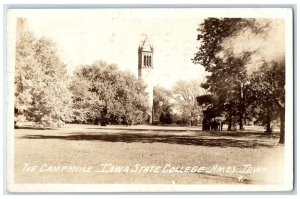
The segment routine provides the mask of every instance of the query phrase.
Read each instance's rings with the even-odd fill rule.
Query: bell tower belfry
[[[144,39],[141,42],[138,49],[138,78],[143,80],[146,85],[146,92],[148,93],[149,99],[149,106],[150,108],[148,113],[149,117],[149,122],[151,125],[153,118],[153,48],[148,39],[147,34]]]

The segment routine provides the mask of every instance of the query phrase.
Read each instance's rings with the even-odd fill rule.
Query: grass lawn
[[[202,131],[198,128],[143,126],[110,126],[104,127],[93,125],[86,125],[68,124],[64,128],[52,130],[15,129],[14,154],[15,183],[76,183],[83,184],[124,183],[197,184],[210,184],[214,183],[223,184],[245,183],[250,184],[276,184],[281,183],[282,179],[284,152],[284,146],[277,144],[279,139],[278,132],[268,136],[261,132],[250,131],[236,132],[210,132]],[[76,168],[79,170],[71,172],[70,168]],[[176,168],[177,172],[172,172]]]

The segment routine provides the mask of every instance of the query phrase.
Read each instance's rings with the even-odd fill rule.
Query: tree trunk
[[[242,88],[243,89],[242,83],[241,85],[240,90],[240,94],[239,109],[239,130],[244,130],[243,124],[244,108],[243,92]]]
[[[239,130],[244,130],[243,123],[243,113],[240,113],[239,116]]]
[[[267,111],[266,124],[266,132],[267,134],[271,134],[272,131],[271,126],[271,117],[270,113],[271,115],[270,111],[271,111],[268,107]]]
[[[245,112],[244,119],[244,125],[249,125],[249,122],[248,122],[246,113]]]
[[[267,134],[271,134],[272,130],[271,129],[271,124],[270,120],[268,120],[266,126],[266,132]]]
[[[14,108],[14,116],[17,116],[18,112],[18,109],[16,108]],[[15,118],[14,120],[14,127],[16,130],[17,126],[17,122]]]
[[[231,131],[232,125],[232,112],[231,107],[229,111],[228,125],[228,131]]]
[[[284,144],[285,142],[285,110],[283,107],[280,111],[280,138],[279,142],[280,144]]]
[[[189,126],[192,126],[192,111],[190,111],[189,122]]]

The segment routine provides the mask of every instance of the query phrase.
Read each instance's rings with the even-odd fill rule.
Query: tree
[[[285,62],[286,61],[282,60],[278,62],[265,63],[261,66],[259,70],[254,72],[251,76],[251,91],[254,92],[257,97],[254,103],[261,105],[266,115],[267,120],[272,120],[276,119],[279,114],[280,122],[280,138],[279,143],[284,144],[285,139],[285,78]],[[267,121],[268,126],[270,121]]]
[[[198,37],[200,44],[199,50],[195,55],[193,60],[194,62],[202,65],[208,73],[206,84],[208,85],[208,89],[211,94],[216,95],[220,97],[220,101],[223,105],[223,108],[226,112],[228,123],[228,130],[231,130],[233,117],[239,116],[240,125],[240,129],[243,129],[243,125],[242,121],[244,116],[243,101],[241,94],[243,89],[242,85],[246,75],[245,65],[248,61],[251,53],[245,52],[238,56],[235,56],[229,51],[224,50],[223,43],[225,39],[234,35],[237,31],[241,29],[247,24],[245,20],[237,18],[224,18],[220,19],[216,18],[208,18],[202,23],[198,29],[199,32]],[[222,86],[226,84],[226,87]]]
[[[244,85],[247,78],[245,65],[248,61],[251,53],[244,53],[242,56],[236,57],[232,55],[228,55],[224,57],[222,61],[218,61],[207,81],[210,85],[209,91],[213,94],[219,96],[222,110],[225,111],[228,123],[228,130],[231,130],[232,126],[238,122],[241,131],[243,128],[243,120],[245,112],[244,95],[243,97],[244,89]]]
[[[211,126],[212,120],[213,119],[217,117],[221,117],[221,113],[222,109],[220,107],[220,102],[219,97],[214,95],[209,94],[206,94],[199,96],[196,98],[199,106],[201,107],[203,113],[202,130],[211,130]]]
[[[71,89],[73,93],[74,113],[74,119],[79,122],[99,124],[97,123],[105,124],[109,122],[114,123],[136,124],[145,122],[147,118],[146,114],[148,109],[147,102],[148,99],[145,90],[145,86],[131,74],[127,72],[123,72],[119,71],[116,65],[105,63],[107,62],[99,61],[89,65],[82,66],[74,72],[73,80]]]
[[[51,127],[58,127],[62,125],[66,122],[70,121],[71,94],[68,87],[68,79],[65,66],[58,57],[55,43],[46,38],[36,39],[32,33],[24,31],[17,37],[16,52],[15,99],[15,126],[19,123],[28,121],[32,123],[34,126],[46,128]]]
[[[232,36],[227,38],[222,45],[226,53],[230,53],[235,57],[245,53],[249,53],[248,63],[245,64],[248,79],[251,89],[256,93],[257,97],[251,102],[262,108],[260,115],[264,115],[265,116],[259,119],[266,124],[267,131],[270,131],[270,122],[276,120],[279,114],[280,122],[280,143],[284,143],[285,109],[285,63],[285,53],[284,20],[280,19],[244,19],[245,25]]]
[[[154,93],[153,105],[154,113],[154,121],[158,121],[163,124],[170,124],[173,122],[172,115],[172,109],[173,105],[171,102],[171,92],[163,87],[155,86],[154,89],[153,93]]]
[[[200,25],[198,39],[200,42],[200,47],[194,58],[194,62],[202,65],[210,75],[206,78],[210,93],[219,96],[227,115],[228,123],[228,130],[230,130],[232,117],[238,116],[241,129],[245,111],[249,109],[250,104],[246,104],[247,100],[245,98],[247,89],[247,84],[251,81],[252,91],[258,95],[253,102],[259,107],[263,107],[268,103],[274,102],[268,106],[269,108],[276,104],[277,110],[280,114],[281,121],[280,136],[280,143],[284,143],[284,69],[285,65],[284,60],[284,24],[282,20],[237,19],[224,18],[220,19],[212,18],[208,18]],[[268,109],[263,109],[266,113],[267,120],[272,120],[273,117]],[[277,79],[271,78],[277,75]],[[270,46],[274,47],[270,51]],[[265,96],[263,93],[269,93]]]
[[[175,101],[176,101],[175,105],[177,106],[177,109],[182,117],[188,122],[188,125],[196,125],[198,120],[200,116],[201,110],[197,103],[196,97],[205,93],[204,89],[200,86],[202,82],[195,80],[187,81],[179,80],[179,81],[175,83],[174,87],[172,89],[172,96]]]
[[[278,117],[278,113],[277,108],[270,97],[262,94],[262,90],[261,89],[257,90],[255,85],[260,83],[259,82],[258,76],[257,77],[256,75],[249,78],[249,82],[246,86],[245,91],[246,96],[245,97],[245,103],[247,107],[246,114],[247,112],[247,119],[252,122],[256,125],[265,126],[266,132],[266,133],[270,134],[271,133],[273,129],[273,124],[272,126],[273,121],[276,121]]]

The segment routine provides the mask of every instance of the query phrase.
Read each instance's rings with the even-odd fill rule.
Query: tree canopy
[[[123,123],[130,123],[135,124],[144,123],[147,119],[148,99],[145,90],[145,85],[140,81],[136,79],[134,75],[127,72],[119,71],[116,65],[105,63],[107,62],[99,61],[89,65],[85,65],[76,70],[74,73],[71,89],[73,94],[73,98],[74,120],[78,122],[87,123],[114,123],[118,124]]]
[[[178,80],[180,81],[176,82],[172,89],[172,96],[175,101],[175,105],[178,111],[184,120],[186,120],[189,125],[195,125],[198,121],[201,114],[201,110],[197,102],[197,97],[204,94],[205,92],[204,90],[201,86],[200,88],[201,82],[197,80],[183,81],[185,80]]]
[[[160,123],[165,124],[169,124],[173,123],[172,114],[173,103],[171,103],[171,91],[159,86],[155,86],[153,91],[154,97],[153,101],[154,117],[154,121],[157,122],[159,121]]]
[[[23,31],[19,35],[16,46],[16,59],[15,82],[15,126],[22,122],[30,122],[35,126],[45,128],[62,126],[65,122],[70,121],[71,109],[71,94],[68,87],[68,79],[65,66],[58,57],[55,43],[46,38],[36,38],[32,33]]]
[[[199,48],[193,59],[194,63],[201,64],[209,74],[206,81],[205,86],[212,95],[217,95],[220,100],[220,111],[225,113],[228,124],[228,130],[231,130],[231,125],[235,123],[234,118],[238,118],[240,129],[243,127],[243,121],[246,115],[253,115],[253,107],[261,107],[260,113],[268,113],[267,107],[276,107],[281,118],[280,139],[280,143],[284,143],[284,83],[285,85],[284,72],[285,65],[284,58],[284,50],[282,50],[284,39],[282,32],[282,21],[278,20],[229,18],[207,18],[198,28],[199,33],[197,39],[199,42]],[[268,114],[263,117],[277,118]],[[275,50],[269,48],[269,46],[273,46]],[[261,116],[255,119],[261,119]]]

